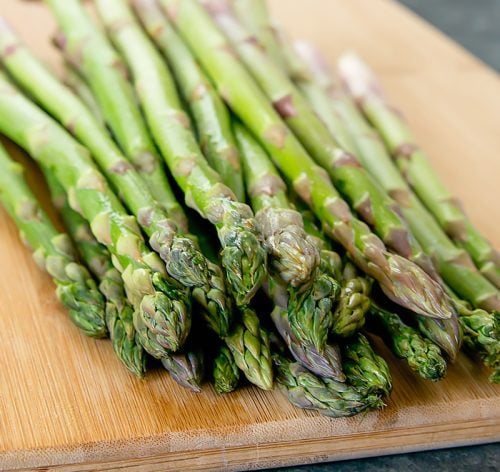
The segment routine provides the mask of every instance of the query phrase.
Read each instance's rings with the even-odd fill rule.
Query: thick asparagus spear
[[[190,323],[189,311],[190,299],[185,289],[169,277],[160,258],[148,249],[134,218],[127,214],[114,193],[110,190],[104,177],[95,167],[88,151],[84,148],[51,118],[19,92],[4,75],[0,73],[0,131],[27,151],[41,166],[51,171],[67,193],[71,207],[88,221],[96,239],[107,247],[112,255],[114,266],[121,272],[128,298],[134,306],[134,323],[139,334],[147,328],[154,351],[150,353],[159,357],[167,349],[176,351],[189,333]]]
[[[288,76],[268,55],[236,18],[227,0],[203,0],[207,8],[212,14],[217,23],[226,34],[238,54],[283,119],[300,140],[309,153],[329,174],[338,190],[347,198],[351,205],[374,230],[379,235],[386,245],[404,257],[419,263],[424,257],[422,250],[416,242],[397,212],[397,206],[358,162],[356,157],[341,147]]]
[[[33,250],[33,256],[38,265],[49,273],[57,286],[56,293],[58,298],[66,308],[73,323],[87,335],[100,338],[107,335],[104,311],[105,307],[103,298],[87,269],[76,261],[74,250],[69,238],[66,234],[58,232],[38,203],[22,176],[22,167],[10,159],[5,149],[0,143],[0,201],[19,228],[22,240]]]
[[[445,360],[441,355],[439,347],[437,345],[421,336],[418,331],[405,324],[396,313],[386,310],[372,302],[370,309],[370,313],[372,324],[376,332],[380,332],[385,341],[395,355],[400,358],[405,360],[410,368],[425,379],[436,381],[442,379],[446,374],[447,365]]]
[[[99,290],[104,295],[106,303],[105,308],[105,319],[114,350],[117,356],[130,371],[141,378],[145,374],[146,356],[142,347],[136,340],[136,333],[133,323],[133,308],[127,299],[120,274],[111,261],[111,255],[108,250],[95,239],[86,220],[69,206],[66,194],[51,172],[47,170],[45,174],[54,204],[58,208],[68,232],[74,242],[82,259],[99,282]]]
[[[214,387],[216,392],[221,394],[224,393],[229,393],[235,390],[239,381],[240,374],[233,355],[229,349],[225,345],[220,345],[216,353],[214,361],[213,370]]]
[[[162,185],[163,193],[154,192],[157,198],[162,198],[162,207],[154,199],[148,187],[154,188],[148,180],[143,181],[140,176],[128,163],[102,127],[100,127],[86,107],[48,71],[22,46],[9,28],[0,26],[0,46],[17,45],[15,52],[4,59],[4,63],[9,70],[24,87],[87,146],[102,169],[113,184],[136,217],[144,230],[150,237],[150,242],[152,246],[166,262],[168,272],[185,286],[193,287],[193,295],[220,328],[223,335],[228,332],[230,321],[230,310],[220,268],[207,260],[195,246],[190,238],[180,232],[178,228],[187,226],[183,210],[175,198],[166,179]],[[132,125],[127,141],[136,141],[134,128]],[[123,95],[123,105],[128,106],[127,96]],[[104,68],[100,68],[101,74],[107,75]]]
[[[219,175],[211,169],[201,152],[192,133],[176,92],[175,85],[161,56],[140,28],[130,12],[122,2],[107,2],[102,5],[101,12],[110,21],[116,14],[118,18],[127,18],[127,22],[120,22],[121,28],[110,28],[110,32],[131,70],[136,89],[151,131],[174,177],[186,196],[186,203],[216,226],[222,247],[222,264],[226,270],[227,277],[238,304],[245,305],[250,301],[260,285],[265,273],[265,253],[260,243],[252,212],[248,206],[237,201],[232,191],[222,183]],[[49,0],[53,4],[57,0]]]
[[[291,329],[286,310],[281,306],[276,305],[271,314],[271,317],[277,330],[284,341],[295,360],[313,373],[321,377],[331,378],[340,382],[345,382],[345,376],[342,370],[340,351],[338,345],[329,343],[325,346],[322,352],[320,352],[310,345],[299,342],[293,333]]]
[[[234,55],[224,36],[220,33],[204,10],[193,0],[160,0],[161,4],[228,104],[266,149],[277,166],[292,184],[299,195],[310,205],[330,235],[343,245],[360,268],[378,280],[386,294],[396,302],[424,315],[448,318],[453,313],[440,287],[428,278],[418,267],[399,256],[388,253],[382,242],[371,232],[367,226],[352,216],[347,205],[340,197],[321,168],[315,164],[300,143],[288,129],[255,82]]]
[[[428,209],[435,217],[448,236],[469,253],[479,269],[496,287],[500,289],[500,254],[478,231],[467,217],[461,207],[449,192],[433,170],[426,155],[417,145],[408,126],[400,114],[389,106],[375,77],[365,64],[357,56],[346,54],[339,61],[340,74],[369,120],[378,130],[405,178]]]
[[[163,365],[169,372],[172,377],[178,384],[195,392],[201,392],[201,385],[204,373],[204,360],[203,353],[199,348],[187,346],[185,352],[170,354],[161,358],[161,362]]]
[[[359,333],[342,344],[342,354],[344,371],[346,375],[348,382],[356,388],[362,395],[367,396],[371,394],[382,396],[389,396],[392,389],[392,381],[388,366],[384,359],[375,352],[367,338],[363,334]]]
[[[243,179],[237,148],[231,128],[230,117],[226,107],[185,44],[175,31],[170,23],[163,14],[155,0],[135,0],[131,3],[143,26],[165,57],[174,76],[181,95],[188,106],[196,128],[199,143],[209,163],[220,175],[224,183],[233,190],[238,200],[243,202],[245,198]]]
[[[273,359],[277,372],[276,380],[279,387],[287,397],[291,403],[300,408],[317,410],[326,416],[337,417],[351,416],[370,408],[381,408],[383,404],[378,395],[370,393],[366,395],[360,393],[354,388],[344,383],[329,379],[323,379],[313,374],[297,362],[292,362],[282,355],[274,354]]]
[[[269,338],[265,330],[262,328],[258,317],[252,308],[245,307],[240,310],[241,319],[237,320],[230,335],[224,339],[232,354],[236,364],[250,382],[265,390],[272,390],[273,382],[273,377]]]

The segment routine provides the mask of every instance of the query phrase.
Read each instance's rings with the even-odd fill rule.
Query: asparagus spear
[[[443,358],[437,345],[421,336],[418,331],[405,324],[397,314],[384,309],[372,302],[370,309],[370,314],[376,332],[381,332],[382,336],[395,355],[400,358],[405,360],[410,368],[425,379],[436,381],[441,380],[446,374],[447,365],[445,359]]]
[[[340,382],[345,382],[345,376],[342,370],[340,351],[338,345],[329,343],[325,346],[322,352],[316,350],[313,346],[299,342],[292,332],[286,311],[282,306],[276,305],[271,314],[271,317],[276,328],[295,360],[301,364],[311,372],[321,377],[330,378]]]
[[[320,165],[327,170],[334,184],[349,201],[352,206],[383,240],[385,244],[399,254],[415,262],[420,262],[423,256],[422,250],[416,242],[398,213],[396,204],[377,184],[374,180],[359,163],[356,157],[341,147],[287,75],[272,59],[236,19],[227,0],[203,0],[205,5],[228,38],[240,57],[283,119],[300,140],[310,155]]]
[[[152,246],[166,262],[168,272],[185,286],[193,288],[193,296],[213,319],[223,335],[228,332],[230,321],[230,308],[225,291],[221,269],[216,264],[209,262],[194,245],[190,237],[180,232],[179,228],[187,226],[183,210],[175,198],[166,180],[162,185],[163,190],[161,194],[155,191],[156,198],[162,198],[163,207],[159,205],[150,192],[148,186],[154,188],[149,180],[143,181],[140,176],[128,163],[102,127],[99,126],[87,108],[34,58],[26,48],[22,47],[10,29],[0,24],[0,46],[16,45],[15,52],[4,59],[5,65],[18,81],[58,119],[86,145],[109,179],[120,192],[123,198],[138,220],[145,232],[150,236],[149,240]],[[135,127],[131,126],[128,140],[136,142]],[[123,105],[127,106],[127,96],[123,95]],[[136,104],[129,104],[135,109]],[[101,68],[103,75],[105,70]]]
[[[209,163],[220,175],[224,183],[231,188],[239,201],[245,201],[245,193],[242,174],[238,152],[231,128],[230,117],[227,109],[191,53],[162,12],[155,0],[135,0],[131,3],[139,19],[151,38],[156,44],[166,59],[173,74],[182,97],[187,104],[193,118],[197,133],[199,143]]]
[[[105,308],[105,317],[106,323],[115,353],[129,371],[140,377],[144,376],[146,363],[146,356],[141,345],[136,342],[136,333],[133,323],[133,308],[126,298],[122,280],[119,271],[112,265],[110,252],[95,239],[86,220],[70,207],[64,190],[49,170],[45,174],[54,204],[59,210],[65,225],[83,260],[99,283],[99,289],[106,301]]]
[[[435,217],[448,236],[469,253],[479,269],[496,287],[500,289],[500,255],[472,224],[465,214],[461,207],[448,191],[431,167],[427,157],[415,142],[410,130],[399,112],[397,113],[388,104],[374,75],[360,59],[353,55],[344,55],[339,62],[339,70],[354,97],[358,100],[364,113],[373,125],[377,128],[403,175],[427,208]]]
[[[225,393],[229,393],[235,390],[239,381],[240,374],[233,355],[229,349],[226,346],[220,345],[215,356],[213,368],[214,387],[216,392],[220,394]]]
[[[248,206],[237,201],[232,191],[222,183],[219,175],[211,169],[201,152],[189,127],[187,117],[180,104],[173,81],[160,55],[139,27],[124,3],[112,1],[101,5],[100,12],[112,23],[114,18],[126,18],[119,28],[110,28],[110,32],[123,55],[132,72],[136,89],[151,131],[174,177],[186,196],[186,203],[215,225],[222,245],[222,264],[225,269],[228,280],[238,304],[243,305],[248,304],[260,285],[265,274],[265,254],[258,237],[252,212]],[[65,8],[59,0],[50,0],[50,3],[59,5],[61,11]]]
[[[217,29],[202,7],[192,0],[161,0],[160,2],[176,27],[204,68],[227,103],[265,148],[277,166],[292,184],[296,191],[312,208],[330,235],[343,245],[359,267],[379,281],[385,293],[394,301],[424,315],[446,318],[451,316],[452,310],[440,287],[426,276],[418,267],[399,256],[388,253],[382,242],[371,232],[367,226],[352,216],[347,205],[340,197],[321,168],[315,164],[300,143],[288,129],[261,90],[242,65],[234,56],[226,39]]]
[[[317,410],[326,416],[337,417],[351,416],[370,408],[379,408],[383,406],[379,396],[371,393],[364,395],[352,387],[344,383],[329,379],[323,379],[314,375],[297,362],[292,362],[282,355],[274,354],[273,359],[277,372],[276,380],[280,389],[287,397],[291,403],[300,408]]]
[[[154,353],[143,347],[156,357],[169,350],[176,351],[189,333],[190,321],[189,313],[190,299],[185,288],[169,277],[160,258],[148,249],[134,218],[127,214],[114,193],[110,190],[104,177],[95,167],[88,152],[51,118],[19,92],[4,75],[0,73],[0,131],[27,151],[42,167],[50,170],[68,195],[70,206],[87,220],[96,239],[111,252],[114,266],[121,272],[128,298],[134,306],[134,323],[139,335],[144,328],[149,330],[150,341],[154,347]]]
[[[258,317],[253,309],[247,306],[239,309],[241,318],[236,322],[231,333],[224,339],[234,358],[235,363],[249,381],[262,389],[268,390],[272,389],[273,383],[273,377],[269,338],[265,330],[262,328]]]
[[[195,347],[188,347],[185,352],[170,354],[161,358],[161,362],[176,382],[182,386],[198,393],[201,392],[201,383],[203,379],[204,369],[204,360],[202,351]]]
[[[100,338],[105,337],[107,333],[104,315],[104,301],[87,269],[76,261],[74,250],[70,241],[66,234],[58,232],[38,203],[22,176],[22,167],[11,160],[3,146],[0,143],[0,200],[20,230],[21,238],[33,250],[33,256],[39,267],[43,269],[49,273],[57,286],[56,291],[57,297],[66,308],[72,322],[88,336]]]
[[[359,333],[343,344],[342,349],[343,366],[348,382],[352,385],[364,396],[372,395],[385,396],[389,396],[392,389],[392,381],[388,366],[384,359],[375,352],[367,338],[363,334]]]

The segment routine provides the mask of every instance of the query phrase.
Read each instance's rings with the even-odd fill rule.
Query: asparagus
[[[276,328],[295,360],[313,373],[321,377],[330,378],[340,382],[345,382],[345,376],[342,370],[341,359],[339,347],[335,344],[329,343],[324,347],[323,352],[318,351],[311,345],[300,343],[294,335],[290,326],[286,310],[281,306],[276,305],[271,314],[271,317]]]
[[[392,389],[392,381],[388,366],[384,359],[375,352],[366,337],[363,334],[359,333],[352,338],[345,342],[342,348],[342,354],[344,371],[348,382],[352,385],[364,396],[372,395],[385,396],[389,396]]]
[[[214,387],[216,392],[220,394],[225,393],[229,393],[235,390],[238,384],[240,374],[233,355],[229,349],[222,344],[218,349],[215,356],[213,368]]]
[[[191,302],[186,289],[169,277],[160,258],[148,249],[134,218],[127,214],[115,194],[110,190],[104,177],[95,167],[87,150],[83,147],[52,119],[19,92],[4,75],[0,73],[0,131],[27,151],[42,167],[50,170],[66,192],[71,207],[87,220],[96,239],[111,252],[114,266],[121,272],[127,295],[134,307],[134,321],[139,337],[147,328],[149,340],[147,351],[158,357],[167,350],[177,351],[190,329],[189,307]]]
[[[396,313],[386,310],[372,302],[370,309],[370,316],[373,322],[376,332],[381,332],[383,338],[396,356],[406,361],[410,369],[418,373],[422,378],[434,381],[441,380],[446,374],[447,365],[437,345],[421,336],[418,331],[405,324]]]
[[[224,339],[234,358],[235,363],[249,381],[262,389],[267,390],[272,389],[273,383],[272,363],[271,359],[269,338],[267,333],[261,326],[259,319],[253,309],[248,306],[240,309],[240,313],[241,319],[237,320],[231,333]]]
[[[388,104],[374,75],[360,59],[353,55],[345,55],[340,59],[339,69],[351,92],[359,102],[363,112],[373,125],[377,128],[403,175],[427,208],[435,217],[448,236],[471,255],[481,273],[491,281],[496,287],[500,289],[500,253],[484,238],[467,217],[461,207],[448,191],[431,166],[425,153],[418,147],[410,130],[399,112],[397,113]]]
[[[226,275],[238,305],[245,305],[249,303],[259,287],[265,274],[265,253],[260,243],[252,212],[248,206],[237,201],[232,191],[222,183],[220,177],[208,164],[198,146],[189,126],[187,117],[181,106],[172,78],[160,55],[139,27],[131,13],[122,2],[97,2],[103,17],[107,18],[106,22],[114,22],[113,18],[126,18],[119,28],[111,28],[110,32],[131,70],[138,95],[151,131],[170,169],[180,188],[184,191],[187,205],[195,209],[206,219],[215,225],[222,247],[222,264],[226,271]]]
[[[131,3],[144,28],[163,54],[175,78],[182,97],[187,104],[193,118],[201,148],[209,163],[220,175],[224,183],[231,188],[239,201],[245,201],[245,193],[242,174],[237,147],[231,128],[230,116],[227,109],[191,53],[162,12],[155,0],[135,0]]]
[[[397,212],[397,205],[377,184],[374,180],[359,163],[356,157],[341,147],[284,71],[265,52],[238,21],[231,10],[228,0],[203,0],[205,4],[218,24],[225,33],[242,60],[270,100],[277,111],[317,163],[327,170],[334,184],[349,201],[352,206],[383,240],[385,244],[399,254],[415,262],[420,262],[425,256]]]
[[[194,245],[190,237],[181,233],[178,229],[187,226],[186,219],[183,210],[175,198],[166,179],[162,185],[163,193],[155,191],[149,180],[143,181],[140,176],[128,163],[102,127],[99,126],[87,108],[34,58],[26,48],[22,47],[10,29],[0,25],[0,45],[18,44],[14,52],[4,60],[6,67],[24,87],[87,146],[109,179],[120,192],[123,198],[138,220],[144,230],[148,234],[151,245],[165,261],[168,273],[184,285],[193,289],[193,296],[204,308],[224,335],[228,332],[230,321],[230,309],[226,294],[221,270],[216,264],[209,262]],[[136,141],[135,127],[131,126],[128,141]],[[159,205],[147,188],[152,187],[156,197],[161,199],[163,207]],[[123,95],[123,105],[127,106],[127,96]],[[99,69],[105,76],[105,68]],[[131,149],[134,143],[130,143]]]
[[[162,365],[167,369],[174,380],[182,386],[198,393],[201,392],[201,383],[203,379],[204,369],[204,363],[203,354],[200,349],[193,347],[187,347],[186,352],[180,353],[170,354],[161,358]]]
[[[145,373],[146,357],[142,346],[136,342],[136,333],[133,323],[133,308],[126,298],[122,280],[119,271],[112,265],[110,252],[95,239],[86,220],[70,207],[66,194],[51,172],[45,172],[46,180],[49,186],[53,202],[60,212],[66,228],[75,244],[83,260],[99,283],[98,287],[105,299],[105,320],[114,351],[129,371],[141,378]]]
[[[499,305],[495,288],[478,273],[468,255],[450,241],[433,218],[411,191],[392,162],[379,138],[371,127],[366,122],[352,101],[333,80],[324,62],[317,52],[308,45],[301,43],[299,50],[302,56],[307,62],[318,83],[329,93],[331,103],[343,118],[355,140],[363,164],[394,199],[399,203],[401,210],[413,233],[424,249],[434,260],[440,274],[456,293],[468,300],[476,306],[484,306],[492,308]],[[455,324],[455,329],[451,329],[450,334],[457,329]]]
[[[57,231],[29,188],[22,175],[22,167],[11,160],[6,151],[0,143],[0,200],[7,211],[19,228],[22,240],[30,247],[37,265],[49,273],[57,286],[56,293],[58,298],[68,311],[69,316],[73,323],[88,336],[100,338],[105,337],[107,333],[104,315],[104,301],[87,269],[76,261],[74,250],[67,235]]]
[[[356,264],[363,270],[378,280],[385,293],[394,301],[424,315],[446,318],[451,316],[452,310],[440,287],[426,276],[418,267],[399,256],[388,253],[382,242],[371,232],[367,226],[352,216],[347,205],[340,197],[321,168],[315,164],[300,143],[288,129],[253,79],[233,54],[227,52],[232,50],[224,36],[220,33],[204,10],[193,0],[161,0],[161,4],[227,103],[265,148],[277,166],[292,184],[296,191],[311,207],[331,236],[344,246]]]
[[[280,354],[274,354],[273,360],[277,370],[276,380],[280,389],[287,397],[291,403],[300,408],[317,410],[326,416],[335,417],[351,416],[370,408],[379,408],[383,405],[378,395],[374,394],[363,395],[352,387],[340,382],[329,379],[323,379],[314,375],[297,362],[292,362]]]

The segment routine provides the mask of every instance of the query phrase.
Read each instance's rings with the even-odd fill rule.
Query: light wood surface
[[[500,439],[500,388],[487,383],[485,370],[462,354],[445,381],[438,384],[422,382],[388,354],[394,376],[395,389],[385,410],[352,418],[332,420],[293,408],[278,392],[267,393],[248,387],[228,396],[217,396],[208,385],[201,394],[193,394],[177,386],[160,368],[149,373],[142,382],[130,376],[115,358],[109,342],[88,340],[73,327],[54,297],[54,288],[49,277],[38,270],[7,216],[0,208],[0,469],[41,467],[45,470],[231,470],[314,462],[486,442]],[[500,84],[497,75],[427,25],[392,2],[381,0],[270,0],[274,15],[292,35],[313,40],[332,61],[345,49],[357,50],[376,70],[395,102],[400,104],[444,181],[463,200],[474,223],[500,247],[500,186]],[[44,7],[36,2],[1,0],[0,12],[12,22],[31,47],[45,60],[55,66],[57,59],[47,40],[55,25]],[[31,181],[37,185],[37,174],[31,174]]]

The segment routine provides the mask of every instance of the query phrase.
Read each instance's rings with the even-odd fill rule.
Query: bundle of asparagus
[[[491,381],[498,381],[500,367],[498,255],[455,205],[410,137],[407,126],[390,110],[366,67],[351,55],[341,58],[339,69],[347,88],[337,82],[315,50],[302,41],[295,48],[282,32],[273,27],[264,0],[94,0],[103,29],[92,22],[79,0],[46,0],[60,27],[54,41],[66,61],[65,85],[33,56],[3,19],[0,23],[0,60],[10,77],[0,73],[0,133],[25,150],[41,167],[70,237],[56,231],[21,176],[19,167],[0,147],[0,199],[34,252],[36,261],[54,277],[57,294],[75,324],[92,337],[110,336],[114,351],[128,369],[139,377],[145,374],[147,354],[159,359],[177,383],[200,392],[206,365],[210,367],[215,391],[226,394],[237,388],[242,373],[250,383],[268,391],[276,383],[294,405],[338,418],[383,406],[393,387],[388,365],[375,351],[370,338],[373,332],[422,379],[440,380],[459,352],[462,332],[466,346],[494,370]],[[169,178],[174,178],[180,193],[173,192]],[[265,294],[256,296],[262,283]]]

